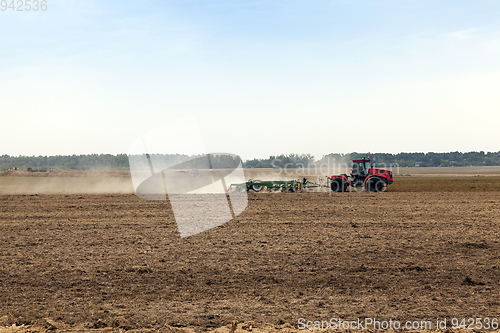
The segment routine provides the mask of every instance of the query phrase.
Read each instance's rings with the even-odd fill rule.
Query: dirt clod
[[[479,286],[486,285],[482,282],[474,280],[468,276],[463,280],[462,285],[475,286]]]

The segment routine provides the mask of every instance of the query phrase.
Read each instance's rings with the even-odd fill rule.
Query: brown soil
[[[496,176],[491,176],[487,177],[483,176],[469,177],[455,177],[449,176],[445,177],[429,176],[413,176],[411,177],[395,177],[394,183],[387,187],[387,191],[394,192],[475,192],[496,191],[500,191],[500,177]]]
[[[119,329],[147,328],[164,331],[207,330],[231,324],[234,320],[258,327],[288,330],[297,326],[297,319],[326,320],[332,318],[355,319],[359,317],[372,317],[382,320],[434,320],[438,318],[499,317],[500,231],[500,192],[441,192],[344,193],[340,194],[316,193],[289,194],[249,193],[249,207],[234,220],[212,230],[183,239],[179,237],[169,202],[145,201],[133,195],[0,195],[0,317],[4,325],[37,325],[48,328],[44,318],[51,318],[65,327],[96,329],[111,327]]]

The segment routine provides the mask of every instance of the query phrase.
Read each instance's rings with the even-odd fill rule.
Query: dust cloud
[[[0,195],[42,194],[93,194],[116,193],[129,194],[134,193],[131,178],[105,177],[84,177],[80,178],[70,177],[0,177]]]

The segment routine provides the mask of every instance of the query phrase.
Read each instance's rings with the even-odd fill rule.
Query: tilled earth
[[[325,193],[249,193],[249,207],[238,217],[220,227],[183,239],[179,237],[169,202],[145,201],[133,195],[0,195],[0,316],[6,325],[35,324],[47,317],[71,326],[80,325],[87,328],[118,327],[124,329],[140,328],[187,327],[204,330],[229,324],[234,321],[296,326],[299,318],[310,320],[349,319],[372,317],[382,320],[434,320],[438,318],[500,318],[500,192],[391,192],[375,194],[353,192],[329,195]]]

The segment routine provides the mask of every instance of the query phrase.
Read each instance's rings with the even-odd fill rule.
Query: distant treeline
[[[378,153],[369,153],[329,154],[316,161],[311,154],[295,154],[271,156],[266,159],[254,159],[243,162],[243,168],[297,168],[323,164],[345,163],[349,165],[352,159],[369,155],[373,163],[386,166],[397,165],[401,167],[411,167],[418,166],[422,167],[481,166],[500,166],[500,152],[480,152],[422,153],[400,153],[396,154]],[[125,154],[114,155],[108,154],[92,154],[86,155],[31,156],[18,156],[0,155],[0,170],[12,169],[17,166],[21,169],[45,169],[102,170],[129,170],[129,157]],[[200,156],[190,156],[178,154],[164,155],[151,155],[151,158],[166,164],[184,168],[207,168],[207,159]],[[239,164],[239,160],[232,155],[211,155],[210,162],[213,168],[234,167]],[[139,155],[133,157],[141,159]],[[147,161],[142,158],[143,164]]]
[[[320,160],[316,160],[309,154],[301,155],[293,154],[287,155],[271,156],[266,159],[255,159],[246,161],[243,165],[247,168],[298,168],[310,166],[333,165],[340,163],[350,165],[353,159],[365,157],[370,157],[371,161],[380,166],[388,167],[392,166],[407,167],[447,167],[470,166],[500,166],[500,152],[490,152],[486,153],[481,151],[479,152],[469,152],[463,153],[459,152],[439,153],[400,153],[396,154],[380,153],[359,153],[355,152],[346,154],[338,154],[334,153],[323,156]]]
[[[481,152],[459,152],[437,153],[432,152],[426,153],[400,153],[396,154],[380,153],[364,153],[336,154],[329,154],[324,156],[318,163],[335,159],[335,163],[342,162],[346,163],[355,158],[361,158],[365,156],[370,156],[371,161],[379,165],[384,165],[388,167],[392,165],[397,165],[400,167],[447,167],[470,166],[500,166],[500,152]]]
[[[257,159],[249,160],[243,163],[244,168],[297,168],[306,167],[310,164],[314,163],[314,157],[309,154],[296,155],[298,154],[291,154],[289,155],[283,155],[271,156],[267,159]]]
[[[129,170],[129,156],[125,154],[114,155],[108,154],[92,154],[90,155],[69,155],[47,156],[18,156],[0,155],[0,170],[4,170],[13,169],[17,167],[22,170],[30,168],[34,170],[66,169],[73,170]],[[234,155],[218,154],[210,154],[210,160],[205,156],[192,156],[177,154],[151,154],[149,158],[153,165],[164,165],[174,168],[195,169],[219,168],[234,168],[239,165],[240,159]],[[134,165],[143,168],[149,168],[149,161],[145,155],[134,155],[130,157],[135,161]]]
[[[343,164],[350,165],[353,159],[365,157],[370,157],[371,161],[380,166],[391,167],[389,166],[410,167],[446,167],[469,166],[500,166],[500,152],[490,152],[486,153],[482,151],[478,152],[469,152],[463,153],[459,152],[441,153],[400,153],[396,154],[382,153],[358,153],[356,152],[345,154],[332,153],[324,156],[320,159],[316,161],[310,154],[302,155],[293,154],[289,155],[271,156],[266,159],[255,159],[244,162],[244,167],[249,168],[289,168],[326,165]]]
[[[17,156],[17,157],[6,155],[0,156],[0,170],[5,170],[14,168],[16,166],[22,169],[32,168],[35,169],[48,169],[52,168],[57,169],[88,170],[92,169],[111,170],[123,170],[128,169],[128,156],[125,154],[114,155],[108,154],[93,154],[89,155],[68,155],[46,156]]]

